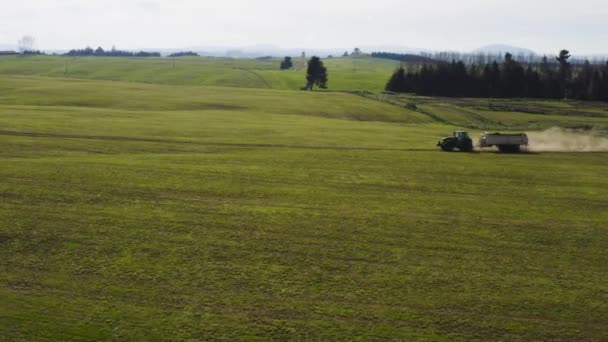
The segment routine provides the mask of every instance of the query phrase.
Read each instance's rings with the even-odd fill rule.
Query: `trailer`
[[[489,133],[485,132],[487,133],[482,134],[479,140],[479,148],[493,147],[497,147],[501,152],[516,153],[521,151],[522,147],[528,147],[528,136],[524,133],[511,134],[493,133]]]

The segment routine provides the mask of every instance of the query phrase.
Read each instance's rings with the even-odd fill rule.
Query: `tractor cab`
[[[453,134],[457,139],[461,141],[464,140],[470,139],[468,132],[464,131],[455,131]]]

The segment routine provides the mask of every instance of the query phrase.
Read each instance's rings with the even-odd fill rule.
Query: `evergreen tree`
[[[581,100],[589,99],[589,87],[592,81],[594,70],[588,60],[586,60],[573,83],[572,96],[577,99],[583,99]]]
[[[425,64],[424,64],[420,70],[418,77],[417,87],[415,88],[415,92],[419,94],[432,95],[434,94],[433,80],[434,76],[434,68]],[[438,84],[440,87],[440,83],[435,83]]]
[[[461,61],[457,62],[453,61],[450,66],[449,77],[449,82],[446,89],[445,94],[449,96],[466,96],[470,94],[471,83],[467,71],[465,64]]]
[[[483,90],[482,92],[483,96],[498,97],[500,93],[500,88],[499,90],[501,76],[500,69],[498,64],[495,60],[491,65],[487,64],[484,68],[482,75]]]
[[[559,63],[559,72],[558,79],[560,87],[561,97],[567,98],[570,94],[569,84],[571,80],[572,74],[571,70],[571,66],[569,62],[570,54],[568,50],[561,50],[559,54],[556,59]]]
[[[479,96],[482,88],[480,74],[481,76],[480,66],[475,63],[469,66],[467,73],[466,87],[466,96]]]
[[[520,97],[524,95],[523,92],[525,81],[524,69],[519,63],[514,60],[512,54],[506,52],[505,59],[503,66],[501,83],[500,96],[509,98],[514,97]]]
[[[601,70],[601,75],[600,96],[600,100],[604,101],[608,101],[608,61],[606,61],[606,63],[602,71]]]
[[[280,66],[281,71],[282,70],[286,70],[292,68],[293,66],[292,58],[288,56],[287,55],[281,63]]]
[[[525,87],[524,96],[530,98],[536,98],[541,96],[542,86],[539,73],[534,70],[531,66],[527,66],[525,73]]]
[[[556,92],[553,85],[555,80],[553,69],[547,57],[548,56],[543,56],[542,60],[539,67],[542,86],[541,93],[541,97],[552,98],[556,97]]]
[[[327,89],[328,75],[327,70],[320,58],[314,55],[308,62],[308,66],[306,78],[307,82],[305,89],[312,91],[315,85],[323,89]]]
[[[403,93],[408,91],[405,70],[401,65],[393,74],[386,85],[384,90],[394,92]]]
[[[598,70],[594,70],[591,77],[590,82],[587,88],[586,99],[596,101],[602,100],[602,79],[601,74]]]
[[[413,92],[417,94],[431,96],[448,96],[457,97],[468,96],[495,97],[564,98],[564,89],[568,89],[568,95],[583,100],[597,100],[608,101],[608,62],[604,65],[593,65],[587,61],[583,64],[570,64],[568,51],[564,50],[552,65],[547,57],[543,58],[540,64],[529,63],[525,65],[515,60],[511,54],[505,54],[502,66],[495,61],[491,64],[466,64],[462,61],[453,60],[449,63],[443,62],[437,62],[430,64],[422,64],[416,69],[410,68],[408,73],[403,67],[398,68],[391,76],[385,87],[386,91],[401,92]],[[385,53],[374,53],[379,56]]]

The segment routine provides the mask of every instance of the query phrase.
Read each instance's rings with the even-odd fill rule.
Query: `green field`
[[[608,158],[608,153],[442,153],[435,146],[437,139],[455,129],[467,128],[475,135],[483,129],[542,129],[554,126],[590,129],[604,135],[608,126],[608,104],[563,101],[444,99],[379,93],[394,63],[364,59],[355,73],[350,59],[327,60],[331,90],[365,90],[373,93],[299,92],[304,71],[274,71],[269,61],[180,58],[175,69],[188,66],[190,71],[158,71],[171,65],[169,59],[77,59],[84,66],[65,76],[62,57],[1,58],[0,66],[0,340],[382,340],[608,340]],[[248,75],[261,74],[270,88]]]
[[[279,71],[280,59],[262,60],[245,59],[188,57],[180,58],[106,58],[92,57],[72,58],[53,56],[28,57],[0,56],[0,75],[19,75],[123,81],[175,85],[214,86],[276,89],[283,90],[298,90],[305,85],[305,61],[300,58],[294,58],[294,70]],[[382,91],[392,72],[399,66],[399,62],[367,57],[349,57],[323,60],[330,73],[329,87],[334,90],[364,90],[376,92]]]

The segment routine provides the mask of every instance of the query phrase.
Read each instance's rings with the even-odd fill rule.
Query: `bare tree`
[[[25,54],[29,52],[34,51],[33,50],[35,43],[35,39],[33,36],[25,35],[18,41],[18,45],[19,51],[21,54]]]

